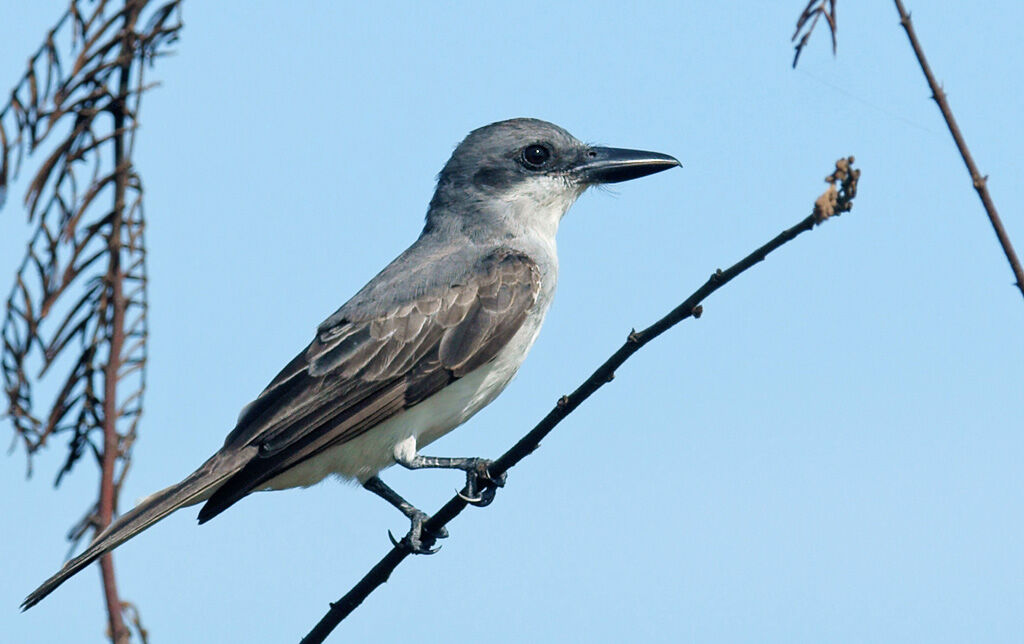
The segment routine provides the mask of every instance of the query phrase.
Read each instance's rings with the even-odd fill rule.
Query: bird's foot
[[[425,530],[425,524],[429,516],[417,509],[410,518],[411,522],[411,529],[401,540],[397,540],[389,530],[388,536],[394,546],[405,549],[412,554],[433,554],[440,550],[440,546],[433,547],[437,539],[447,538],[449,534],[446,528],[442,527],[436,532],[429,532]]]
[[[467,475],[465,494],[461,491],[456,494],[468,503],[480,507],[485,507],[493,501],[497,488],[504,487],[507,479],[507,473],[503,473],[499,476],[492,476],[489,469],[493,461],[481,458],[467,459],[465,468]]]

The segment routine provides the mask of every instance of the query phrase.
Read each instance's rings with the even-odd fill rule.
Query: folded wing
[[[353,439],[391,416],[430,397],[445,386],[492,360],[521,327],[540,292],[540,273],[535,263],[525,254],[501,248],[475,264],[461,280],[430,289],[375,316],[346,318],[344,307],[320,328],[316,338],[303,353],[292,360],[240,417],[237,426],[226,439],[223,451],[255,451],[255,456],[208,499],[198,518],[203,523],[274,477],[325,450]]]

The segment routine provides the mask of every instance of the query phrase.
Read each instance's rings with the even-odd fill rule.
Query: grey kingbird
[[[589,186],[634,179],[680,165],[676,158],[658,153],[585,145],[557,125],[534,119],[513,119],[478,128],[459,144],[439,175],[420,238],[320,325],[310,345],[284,367],[260,395],[243,410],[221,449],[184,480],[152,495],[112,522],[88,547],[26,598],[22,608],[31,607],[88,564],[179,508],[204,502],[198,521],[204,523],[254,491],[310,486],[332,474],[355,481],[397,506],[413,523],[402,544],[414,552],[428,552],[437,535],[423,534],[424,515],[378,479],[379,471],[396,463],[411,469],[433,467],[465,469],[469,502],[488,504],[503,481],[490,478],[487,459],[420,456],[419,450],[460,425],[495,398],[515,375],[537,336],[555,290],[557,274],[556,231],[565,212]]]

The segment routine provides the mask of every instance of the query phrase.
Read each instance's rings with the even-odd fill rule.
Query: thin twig
[[[825,179],[831,186],[816,201],[811,214],[726,270],[716,270],[704,284],[672,311],[649,327],[639,332],[631,331],[623,345],[596,370],[572,393],[559,399],[553,409],[527,434],[489,467],[491,478],[498,478],[535,450],[545,436],[567,416],[595,392],[614,378],[615,370],[642,347],[675,325],[689,317],[701,317],[702,301],[741,273],[765,259],[768,254],[826,219],[850,211],[861,171],[852,168],[853,157],[837,160],[835,172]],[[385,583],[396,568],[410,553],[399,542],[343,597],[330,605],[328,612],[302,640],[300,644],[319,644],[378,587]],[[425,522],[423,529],[424,534],[435,534],[465,509],[467,504],[463,497],[470,492],[465,488]]]
[[[895,4],[900,17],[900,22],[906,33],[932,93],[932,98],[937,104],[970,175],[973,185],[979,196],[1016,279],[1016,285],[1024,296],[1024,271],[1011,243],[987,188],[987,175],[982,175],[977,167],[949,106],[945,92],[934,77],[915,32],[910,15],[905,9],[901,0],[895,0]]]

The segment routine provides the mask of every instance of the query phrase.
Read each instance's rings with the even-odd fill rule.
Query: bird
[[[667,154],[584,144],[558,125],[532,118],[515,118],[476,128],[460,142],[439,174],[423,230],[415,242],[316,328],[315,337],[242,412],[220,449],[185,479],[145,498],[109,524],[91,543],[24,599],[23,610],[33,606],[90,563],[178,509],[203,503],[197,518],[203,524],[254,491],[311,486],[330,476],[353,480],[398,508],[411,522],[409,533],[398,544],[415,554],[432,554],[434,541],[448,533],[425,534],[426,515],[385,484],[378,474],[395,463],[410,469],[451,468],[466,472],[465,499],[480,506],[490,503],[505,477],[491,477],[486,459],[424,456],[418,451],[460,425],[497,397],[513,378],[536,339],[555,292],[558,268],[556,234],[562,217],[587,187],[636,179],[681,165]]]

